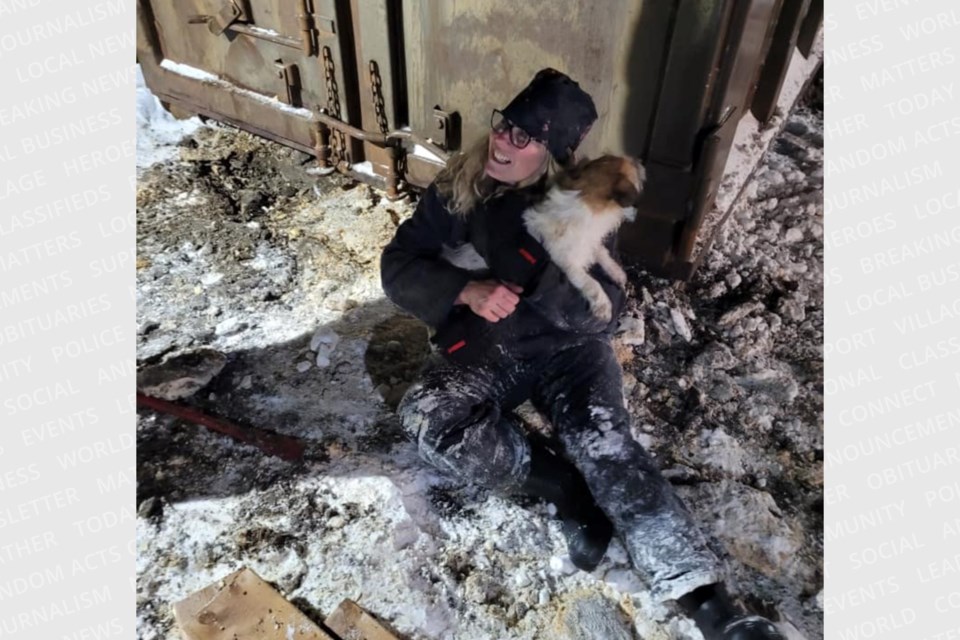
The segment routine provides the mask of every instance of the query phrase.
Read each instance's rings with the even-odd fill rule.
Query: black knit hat
[[[502,112],[505,118],[528,133],[533,138],[543,143],[554,158],[562,163],[566,162],[586,135],[598,117],[592,98],[568,76],[552,68],[547,68],[538,72],[528,86],[519,93]]]

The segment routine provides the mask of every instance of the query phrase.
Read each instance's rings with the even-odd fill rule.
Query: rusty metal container
[[[601,118],[583,144],[586,155],[608,152],[638,156],[647,166],[648,184],[636,223],[624,226],[620,240],[624,256],[659,273],[685,279],[693,273],[692,253],[700,226],[716,195],[738,123],[750,110],[761,124],[771,119],[789,62],[797,47],[809,56],[822,22],[822,0],[639,0],[600,3],[587,0],[557,0],[547,3],[519,3],[503,0],[138,0],[138,59],[149,87],[164,101],[183,110],[217,119],[316,155],[319,162],[382,185],[390,198],[400,196],[405,188],[427,186],[450,154],[485,133],[491,108],[503,106],[541,67],[552,66],[570,74],[594,97]]]

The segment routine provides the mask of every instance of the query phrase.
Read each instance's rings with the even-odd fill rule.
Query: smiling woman
[[[505,183],[514,184],[521,182],[533,175],[540,174],[544,172],[548,157],[545,146],[537,141],[533,141],[521,148],[509,140],[511,135],[504,130],[498,132],[494,130],[490,132],[489,149],[489,158],[485,167],[486,175]]]
[[[573,167],[574,153],[598,116],[592,98],[569,77],[553,69],[543,69],[502,111],[494,110],[489,133],[469,150],[453,157],[421,199],[413,216],[402,224],[380,258],[384,291],[391,300],[435,329],[437,352],[417,383],[411,386],[398,406],[399,419],[424,460],[456,478],[507,493],[522,493],[549,501],[557,506],[572,565],[592,572],[602,560],[613,535],[620,537],[635,566],[657,600],[676,600],[709,640],[783,640],[782,636],[766,618],[750,616],[731,603],[721,582],[721,564],[651,456],[634,437],[633,419],[624,407],[623,374],[610,341],[627,298],[619,280],[595,263],[590,273],[610,303],[610,314],[594,315],[584,295],[524,226],[525,211],[543,199],[560,170]],[[527,399],[549,420],[554,432],[550,441],[532,436],[514,410]],[[469,267],[453,258],[466,252],[476,257]],[[640,192],[637,168],[633,170],[635,192]]]
[[[482,203],[496,198],[510,191],[524,193],[534,200],[541,199],[546,186],[575,161],[575,151],[598,116],[592,99],[569,77],[553,69],[544,69],[539,72],[531,83],[502,110],[493,109],[489,133],[464,152],[454,156],[437,178],[435,185],[438,193],[449,205],[450,213],[464,217]]]
[[[533,139],[525,130],[509,121],[499,110],[494,110],[491,120],[491,129],[488,139],[488,149],[489,155],[485,168],[485,174],[493,179],[510,184],[517,184],[535,175],[539,176],[544,173],[549,158],[546,146],[541,141]]]

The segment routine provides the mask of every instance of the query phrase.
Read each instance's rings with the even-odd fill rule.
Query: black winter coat
[[[516,272],[514,259],[518,244],[529,247],[532,242],[543,256],[543,249],[524,230],[521,213],[542,195],[536,188],[509,192],[479,205],[465,218],[449,212],[434,183],[425,191],[412,217],[400,225],[395,236],[381,254],[381,283],[388,298],[435,329],[466,313],[489,329],[491,341],[500,345],[506,354],[525,359],[551,353],[564,346],[577,343],[584,338],[612,334],[625,304],[625,294],[597,264],[590,270],[612,301],[613,321],[606,323],[594,317],[584,296],[570,284],[564,273],[549,260],[530,278]],[[490,323],[472,314],[467,306],[453,304],[469,280],[495,279],[525,284],[521,300],[514,313],[497,323]],[[486,264],[470,269],[450,263],[450,253],[464,250],[470,244]]]

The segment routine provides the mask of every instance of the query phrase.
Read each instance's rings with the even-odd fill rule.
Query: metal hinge
[[[309,56],[316,55],[319,51],[321,38],[336,38],[336,22],[330,17],[319,15],[314,15],[314,11],[311,5],[311,0],[301,0],[299,19],[301,48],[304,53]]]
[[[238,20],[243,16],[243,11],[231,0],[227,0],[223,7],[207,22],[208,28],[213,35],[220,35],[232,24]]]
[[[447,151],[452,151],[459,148],[460,140],[460,117],[458,112],[446,112],[438,105],[433,108],[433,118],[434,126],[428,139],[431,142],[441,147]]]
[[[286,92],[286,103],[295,107],[302,107],[301,92],[301,85],[298,67],[294,64],[285,64],[281,58],[275,61],[278,77],[284,81]]]
[[[299,16],[302,49],[303,53],[309,56],[314,55],[318,49],[317,35],[314,26],[314,20],[310,5],[310,0],[301,0],[301,12]]]

